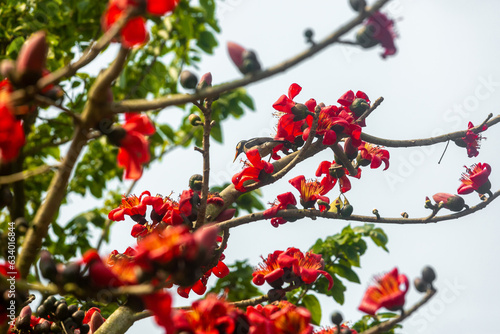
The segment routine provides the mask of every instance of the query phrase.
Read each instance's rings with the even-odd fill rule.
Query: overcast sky
[[[364,132],[381,137],[395,139],[421,138],[466,129],[469,121],[479,125],[490,112],[497,116],[500,93],[500,51],[498,46],[500,2],[491,0],[475,1],[396,0],[381,10],[397,21],[397,54],[384,60],[379,55],[384,51],[378,47],[368,50],[336,44],[291,70],[248,88],[257,108],[256,113],[247,113],[243,120],[224,122],[224,146],[212,145],[212,186],[229,181],[232,175],[241,169],[241,163],[231,163],[238,140],[272,134],[276,119],[272,117],[272,104],[295,82],[304,88],[295,101],[303,102],[310,98],[332,105],[347,90],[363,90],[373,100],[383,95],[385,101],[368,119]],[[477,214],[457,220],[418,226],[382,225],[389,237],[388,254],[368,240],[369,248],[357,271],[363,284],[347,283],[346,303],[340,307],[333,299],[321,298],[324,325],[329,325],[329,313],[339,309],[347,320],[357,321],[362,315],[357,308],[367,286],[372,283],[373,275],[386,272],[396,266],[412,280],[427,263],[436,269],[438,294],[430,303],[405,323],[402,333],[420,334],[477,332],[494,333],[497,325],[499,291],[497,282],[499,273],[498,256],[500,250],[498,221],[499,205],[495,202]],[[218,2],[221,33],[215,56],[205,58],[197,74],[212,71],[214,85],[241,77],[229,59],[225,46],[227,41],[233,41],[256,51],[264,67],[272,66],[305,49],[303,33],[305,28],[312,28],[318,41],[355,16],[347,1],[302,1],[228,0]],[[499,126],[487,130],[478,158],[469,159],[464,150],[451,143],[442,161],[438,165],[445,143],[426,148],[390,149],[390,168],[386,171],[364,168],[361,180],[353,180],[353,189],[346,194],[356,214],[367,215],[376,207],[383,217],[397,217],[404,211],[414,218],[430,214],[423,206],[425,197],[438,192],[456,193],[464,165],[485,161],[492,166],[491,182],[493,192],[500,188]],[[346,225],[345,221],[304,219],[295,223],[273,228],[267,220],[232,230],[226,253],[226,264],[246,258],[255,266],[262,255],[292,246],[305,251],[320,237],[337,233]],[[186,188],[189,176],[202,171],[201,155],[191,149],[174,151],[144,174],[135,189],[136,194],[145,190],[166,195],[173,191],[178,195]],[[278,194],[288,191],[296,193],[286,180],[301,174],[312,178],[320,161],[334,159],[328,151],[303,163],[275,185],[264,189],[264,202],[273,201]],[[114,223],[111,236],[112,242],[104,251],[123,250],[135,241],[129,234],[132,222]],[[131,329],[130,333],[163,332],[149,319],[140,322]],[[163,112],[174,125],[180,118],[180,110],[169,108]],[[407,296],[408,306],[422,298],[412,286]],[[464,195],[469,206],[479,203],[477,194]],[[329,194],[332,201],[338,195],[333,191]],[[185,301],[175,296],[176,305]],[[352,33],[345,39],[353,39]]]

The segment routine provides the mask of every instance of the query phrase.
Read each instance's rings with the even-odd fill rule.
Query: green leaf
[[[307,294],[309,295],[304,296],[301,304],[310,311],[311,315],[311,322],[315,325],[319,326],[321,322],[322,311],[320,303],[316,296],[311,294]]]
[[[6,54],[11,58],[16,58],[21,48],[25,41],[24,37],[20,36],[20,37],[15,38],[10,44],[8,48]]]
[[[338,264],[333,264],[331,267],[331,271],[335,273],[341,277],[345,278],[350,281],[356,283],[360,283],[360,281],[358,275],[350,268],[346,266]]]
[[[202,31],[197,42],[197,46],[205,52],[209,54],[213,54],[213,48],[215,48],[218,44],[218,43],[214,36],[211,32],[207,31]]]
[[[383,248],[387,253],[388,251],[388,249],[386,247],[387,241],[388,243],[388,238],[384,231],[380,228],[377,228],[373,230],[369,234],[371,238],[376,245]]]

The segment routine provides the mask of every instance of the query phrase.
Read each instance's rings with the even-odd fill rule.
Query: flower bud
[[[189,180],[189,187],[194,191],[200,191],[202,187],[203,176],[199,174],[195,174],[191,176]]]
[[[201,90],[212,86],[212,77],[211,72],[208,72],[203,75],[202,76],[196,88],[197,90]]]
[[[20,313],[16,321],[16,325],[15,325],[18,330],[25,331],[29,330],[31,326],[30,324],[32,312],[30,306],[28,305],[23,308]]]
[[[36,83],[38,79],[42,77],[42,72],[46,65],[46,62],[48,50],[48,46],[46,42],[46,35],[44,31],[40,31],[33,34],[23,45],[16,60],[16,68],[18,77],[17,80],[19,84],[24,86],[28,85],[32,85]]]
[[[370,48],[378,44],[379,42],[378,40],[373,37],[375,32],[378,28],[374,25],[372,24],[368,24],[363,26],[362,26],[360,30],[358,31],[356,35],[356,39],[359,45],[364,48]]]
[[[199,116],[195,114],[190,114],[188,118],[189,123],[193,126],[198,126],[203,125],[203,122],[201,120],[200,116]]]
[[[347,200],[344,202],[344,206],[340,209],[340,213],[342,217],[346,218],[351,216],[353,211],[353,206],[348,203]],[[347,205],[346,203],[347,201]]]
[[[94,312],[89,323],[90,328],[90,332],[88,333],[93,333],[97,331],[100,326],[104,323],[104,319],[100,313],[101,312]]]
[[[427,266],[422,269],[422,279],[426,282],[430,284],[436,279],[436,275],[434,270],[432,267],[428,266]]]
[[[185,70],[181,72],[179,81],[182,87],[188,89],[195,89],[198,83],[198,79],[196,75],[189,71]]]
[[[443,201],[443,207],[455,212],[461,211],[464,207],[465,206],[465,202],[463,198],[457,195],[454,195],[446,193],[438,193],[434,195],[433,196],[434,201],[438,204]]]
[[[427,291],[428,287],[428,283],[423,280],[422,278],[418,277],[414,279],[414,285],[415,287],[418,292],[424,293]]]
[[[295,116],[293,119],[294,122],[299,121],[304,119],[309,115],[314,115],[308,109],[306,105],[300,103],[296,103],[291,109],[291,111],[294,115]]]
[[[345,140],[344,147],[344,151],[347,157],[347,158],[351,160],[356,158],[358,155],[358,147],[352,144],[352,139],[353,138],[349,137]]]
[[[342,324],[343,318],[342,314],[339,312],[334,312],[333,314],[332,312],[331,319],[332,323],[338,326],[340,326]]]
[[[352,103],[350,107],[349,108],[354,114],[356,117],[360,117],[365,111],[369,109],[370,106],[366,100],[361,98],[356,98]]]
[[[45,278],[50,280],[51,281],[55,281],[57,275],[57,271],[56,264],[49,251],[43,249],[40,253],[40,264],[39,262],[40,271],[41,275]]]
[[[254,51],[250,51],[246,50],[243,53],[243,63],[241,68],[239,68],[239,69],[242,74],[246,74],[256,72],[261,70],[261,66]]]
[[[352,9],[356,11],[360,11],[366,4],[364,0],[349,0],[349,3]]]

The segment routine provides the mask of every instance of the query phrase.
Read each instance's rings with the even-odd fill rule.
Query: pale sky
[[[382,95],[386,100],[368,119],[364,132],[381,137],[395,139],[421,138],[466,129],[469,121],[479,125],[490,112],[497,116],[500,93],[500,50],[498,46],[500,2],[492,0],[474,1],[396,0],[381,10],[397,21],[397,54],[383,61],[381,47],[365,50],[349,46],[335,45],[287,72],[248,87],[257,107],[256,113],[247,113],[243,119],[223,123],[225,146],[212,145],[212,186],[229,181],[232,175],[241,169],[241,163],[231,163],[236,143],[242,139],[272,134],[276,119],[272,117],[272,104],[295,82],[304,88],[295,101],[303,102],[311,98],[332,105],[347,90],[362,90],[373,100]],[[389,238],[389,254],[367,241],[369,248],[361,260],[362,269],[355,269],[363,284],[346,283],[346,303],[340,307],[333,299],[321,297],[323,312],[322,325],[329,325],[329,314],[339,309],[347,320],[357,321],[363,314],[356,310],[366,289],[374,275],[384,273],[396,266],[412,280],[426,264],[432,265],[437,273],[437,296],[404,324],[401,333],[418,334],[481,332],[486,334],[495,332],[500,292],[497,286],[500,227],[496,225],[500,211],[497,202],[478,213],[458,220],[418,226],[382,225]],[[241,77],[230,61],[225,47],[226,41],[233,41],[256,51],[264,68],[274,65],[306,48],[303,35],[304,28],[314,28],[316,40],[320,40],[356,15],[345,1],[299,1],[230,0],[217,2],[222,33],[214,56],[205,58],[196,74],[212,72],[214,85]],[[369,215],[375,207],[383,217],[398,217],[404,210],[413,218],[429,215],[429,211],[423,208],[425,197],[440,192],[456,193],[464,165],[485,161],[492,166],[491,182],[493,193],[500,188],[499,125],[487,131],[478,157],[470,159],[464,150],[451,143],[441,163],[437,163],[444,149],[445,143],[425,148],[389,149],[391,156],[389,170],[364,168],[361,180],[352,180],[352,190],[345,194],[353,206],[355,214]],[[337,233],[347,224],[343,221],[306,219],[273,228],[267,220],[231,230],[225,263],[246,259],[256,266],[261,256],[293,246],[305,251],[320,237]],[[201,155],[191,149],[173,151],[147,171],[134,190],[137,194],[145,190],[166,195],[173,191],[178,195],[187,187],[188,177],[202,170]],[[286,180],[301,174],[311,179],[321,160],[334,160],[328,151],[301,164],[275,185],[264,188],[265,202],[273,201],[278,194],[288,191],[297,193]],[[123,250],[135,241],[130,235],[131,221],[113,225],[110,245],[105,245],[104,251]],[[151,318],[134,325],[129,333],[162,333]],[[170,108],[162,112],[175,125],[181,114],[181,110]],[[407,296],[407,308],[422,297],[412,286]],[[463,196],[470,206],[480,203],[477,194]],[[185,302],[181,297],[175,296],[175,306]],[[338,194],[332,190],[329,197],[332,201]],[[353,39],[353,33],[344,39]]]

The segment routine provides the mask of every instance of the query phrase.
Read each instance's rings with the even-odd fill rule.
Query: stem
[[[313,56],[327,47],[337,42],[340,38],[362,22],[373,13],[377,11],[390,0],[378,0],[372,7],[368,8],[365,12],[361,13],[322,41],[293,57],[279,64],[264,71],[247,75],[243,78],[224,84],[207,88],[197,93],[191,95],[187,94],[179,94],[166,96],[153,100],[140,99],[123,101],[114,104],[113,111],[119,113],[134,111],[145,111],[155,109],[162,109],[168,106],[184,104],[197,101],[201,101],[209,97],[214,97],[228,91],[241,87],[246,86],[252,83],[263,80],[287,70],[307,59]]]

